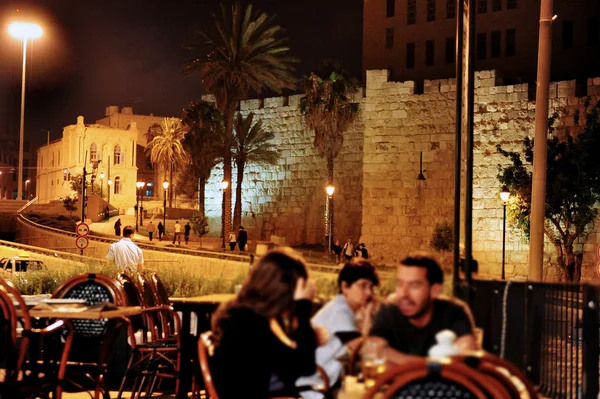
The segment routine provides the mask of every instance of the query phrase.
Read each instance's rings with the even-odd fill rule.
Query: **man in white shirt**
[[[338,275],[338,285],[340,293],[329,302],[313,317],[311,322],[313,326],[323,326],[329,333],[329,339],[326,344],[318,347],[316,351],[316,363],[323,368],[328,376],[331,388],[338,386],[343,367],[337,358],[345,353],[347,346],[357,341],[356,339],[367,334],[370,328],[375,302],[373,296],[373,287],[379,284],[379,280],[374,268],[367,260],[358,258],[346,263]],[[306,386],[316,386],[324,383],[317,372],[314,376],[298,378],[296,385],[301,387]],[[323,394],[313,391],[302,391],[301,396],[306,399],[314,399],[323,398]],[[359,318],[361,325],[356,324]]]
[[[175,241],[178,240],[178,245],[181,245],[181,226],[178,220],[175,222],[174,229],[173,244],[175,244]]]
[[[120,271],[130,274],[134,274],[138,272],[142,273],[144,260],[142,250],[132,242],[131,237],[134,232],[133,226],[126,226],[123,230],[123,238],[120,240],[110,245],[109,250],[106,257],[110,262],[115,264]]]

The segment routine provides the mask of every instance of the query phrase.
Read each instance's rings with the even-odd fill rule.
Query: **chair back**
[[[28,308],[19,290],[15,287],[13,283],[9,281],[0,278],[0,286],[5,289],[8,295],[12,298],[13,304],[18,306],[21,310],[21,314],[18,318],[22,326],[23,330],[31,330],[32,326],[32,322],[29,313]],[[24,364],[30,342],[30,337],[26,334],[21,337],[18,353],[19,352],[17,364],[17,369],[20,370]]]
[[[140,293],[134,281],[128,274],[124,273],[117,273],[117,280],[121,286],[125,297],[127,306],[143,306],[143,301]],[[130,316],[129,318],[132,328],[134,332],[144,328],[144,315],[138,315]]]
[[[4,287],[0,285],[0,338],[0,362],[5,364],[6,374],[3,382],[0,386],[0,392],[12,389],[12,384],[15,383],[18,375],[18,361],[17,338],[17,324],[16,309],[13,303],[13,299]]]
[[[107,302],[122,306],[125,302],[123,293],[117,285],[115,281],[106,276],[90,273],[72,277],[59,286],[52,295],[52,298],[79,299],[85,299],[87,306],[92,306]],[[97,320],[75,319],[72,322],[75,337],[96,338],[100,338],[104,337],[108,321],[106,320]]]
[[[213,380],[210,369],[209,360],[214,352],[214,345],[215,347],[213,336],[211,331],[201,333],[198,343],[198,352],[200,367],[202,375],[208,395],[212,399],[219,399]]]
[[[502,391],[500,394],[492,393],[484,388],[485,380],[478,372],[457,361],[446,359],[442,362],[434,361],[427,361],[419,359],[401,366],[393,366],[379,377],[363,398],[372,399],[384,386],[388,386],[382,398],[387,399],[405,397],[447,397],[484,399],[492,397],[496,399],[509,398]]]
[[[163,305],[171,305],[168,294],[161,280],[157,274],[154,272],[151,276],[152,287],[154,288],[155,297],[158,299],[158,304]]]

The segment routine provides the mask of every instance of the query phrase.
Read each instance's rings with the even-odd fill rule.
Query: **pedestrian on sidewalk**
[[[120,218],[115,222],[114,227],[116,237],[121,235],[121,227],[122,223]]]
[[[153,239],[153,235],[156,230],[156,226],[154,225],[152,221],[150,221],[149,226],[148,224],[147,228],[149,239],[149,240],[151,243]]]
[[[235,233],[232,230],[229,235],[229,246],[231,251],[234,251],[237,242]]]
[[[191,227],[189,222],[187,222],[187,223],[184,227],[184,234],[185,244],[188,245],[189,243],[190,234],[191,230]]]
[[[176,240],[178,241],[178,245],[181,245],[181,224],[180,226],[178,219],[175,223],[174,230],[173,243],[174,245]]]
[[[241,227],[240,225],[237,240],[240,251],[242,252],[246,249],[245,248],[247,241],[247,233],[242,225]]]
[[[161,221],[160,223],[159,221],[158,228],[158,233],[159,241],[162,241],[163,235],[165,231],[165,228]]]
[[[131,237],[134,232],[134,228],[131,226],[126,226],[123,230],[123,238],[120,240],[110,245],[106,258],[117,267],[120,272],[124,272],[131,275],[143,272],[143,264],[144,262],[142,250],[132,242]]]

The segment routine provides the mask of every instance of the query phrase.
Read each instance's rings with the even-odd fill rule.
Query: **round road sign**
[[[85,249],[88,245],[88,241],[87,237],[81,236],[80,236],[76,238],[76,244],[77,248],[81,249],[81,250]]]
[[[85,223],[81,222],[83,223],[78,224],[76,228],[76,233],[80,236],[87,236],[89,232],[89,226]]]

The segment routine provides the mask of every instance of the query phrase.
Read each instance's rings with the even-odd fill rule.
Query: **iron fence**
[[[491,281],[474,280],[469,290],[463,281],[459,295],[470,303],[477,326],[484,330],[483,344],[484,349],[510,361],[522,369],[543,395],[553,398],[580,398],[589,399],[598,397],[599,375],[599,315],[600,287],[589,285]]]

